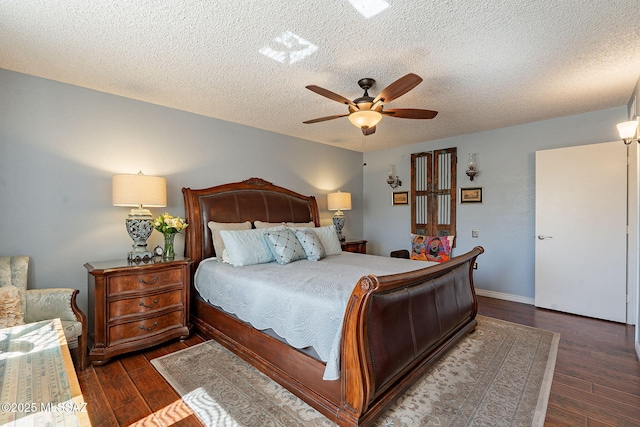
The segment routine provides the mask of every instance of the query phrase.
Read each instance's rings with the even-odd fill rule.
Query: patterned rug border
[[[561,335],[562,334],[541,328],[533,327],[490,317],[478,315],[478,318],[483,317],[488,319],[497,320],[506,323],[511,323],[520,327],[542,330],[553,334],[547,365],[545,370],[538,400],[532,424],[532,426],[544,426],[550,393],[556,366],[559,343]]]
[[[541,328],[534,327],[487,316],[477,315],[478,321],[496,322],[511,325],[516,328],[522,328],[543,331],[552,335],[548,356],[531,425],[533,427],[540,427],[544,426],[550,393],[557,359],[558,349],[561,334]],[[188,386],[180,384],[178,381],[175,381],[171,373],[162,363],[163,360],[169,358],[177,356],[183,353],[196,351],[200,346],[209,346],[212,342],[220,346],[226,351],[232,354],[234,354],[214,340],[208,340],[195,345],[151,360],[153,366],[184,400],[185,395],[191,392]],[[257,370],[242,359],[238,358],[249,367],[257,371]],[[195,410],[194,415],[199,416]]]
[[[486,319],[514,325],[518,327],[544,331],[553,334],[549,355],[543,378],[532,424],[532,427],[544,426],[550,393],[554,375],[560,338],[561,334],[556,332],[550,331],[546,329],[534,327],[513,322],[487,316],[477,315],[477,320]]]

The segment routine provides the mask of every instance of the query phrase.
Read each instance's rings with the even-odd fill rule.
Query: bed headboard
[[[244,181],[216,186],[204,189],[183,188],[186,221],[190,224],[185,230],[185,256],[194,260],[194,266],[198,265],[201,260],[215,255],[213,247],[211,232],[207,225],[209,221],[233,223],[249,221],[280,222],[293,222],[300,223],[314,221],[316,226],[320,226],[317,202],[314,196],[305,196],[258,178],[251,178]]]

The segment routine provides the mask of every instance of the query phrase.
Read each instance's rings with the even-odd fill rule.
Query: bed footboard
[[[477,300],[473,285],[472,269],[476,259],[484,250],[476,246],[472,251],[439,265],[407,273],[384,276],[368,276],[361,279],[351,295],[345,315],[341,356],[343,410],[339,416],[346,425],[368,425],[417,379],[441,356],[461,338],[476,327]]]

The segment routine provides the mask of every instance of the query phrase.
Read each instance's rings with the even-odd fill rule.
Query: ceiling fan
[[[359,86],[364,90],[364,95],[352,101],[326,89],[313,85],[305,86],[311,91],[335,101],[348,105],[349,113],[330,116],[304,121],[303,124],[311,124],[347,116],[352,124],[360,128],[365,136],[375,133],[376,127],[384,115],[397,118],[418,119],[431,119],[438,115],[437,111],[418,109],[392,109],[384,110],[383,105],[405,94],[421,83],[423,79],[416,74],[410,73],[393,82],[384,89],[374,98],[368,95],[368,90],[375,84],[375,80],[371,78],[363,78],[358,81]]]

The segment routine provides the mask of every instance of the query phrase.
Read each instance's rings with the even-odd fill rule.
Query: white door
[[[621,142],[612,142],[536,152],[536,169],[535,306],[618,322],[626,322],[626,239],[627,157],[626,146]]]

